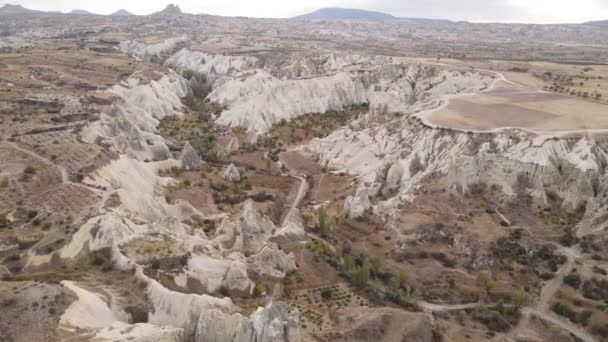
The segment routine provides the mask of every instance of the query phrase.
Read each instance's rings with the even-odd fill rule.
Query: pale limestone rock
[[[344,210],[348,217],[352,219],[363,217],[366,213],[371,207],[371,203],[369,199],[368,189],[364,187],[357,190],[355,196],[349,196],[346,200],[344,204]]]
[[[294,253],[287,254],[278,248],[276,244],[272,244],[264,247],[256,254],[251,256],[247,259],[248,271],[254,280],[271,281],[279,281],[284,278],[287,272],[296,269],[295,258]]]
[[[180,158],[182,163],[182,166],[187,169],[191,169],[196,168],[203,164],[203,162],[197,151],[193,147],[188,140],[184,145],[181,154]]]
[[[132,342],[146,342],[150,341],[161,342],[182,342],[184,339],[184,331],[180,328],[155,326],[147,323],[129,324],[117,321],[109,327],[104,328],[96,334],[93,340],[101,342],[129,341]]]
[[[263,308],[258,308],[256,312],[250,317],[242,342],[256,342],[260,341],[269,342],[300,342],[299,321],[299,312],[296,308],[290,315],[287,311],[281,304],[272,301]]]
[[[392,190],[399,189],[400,183],[402,178],[405,171],[404,167],[401,161],[397,161],[390,167],[387,173],[386,180],[386,185],[387,189]]]
[[[230,164],[228,168],[225,170],[224,175],[224,179],[230,182],[231,182],[235,183],[240,181],[240,173],[238,169],[234,164]]]
[[[291,212],[286,219],[282,227],[281,227],[275,232],[271,238],[271,240],[277,243],[281,247],[300,241],[306,240],[306,233],[302,224],[299,211],[297,208]]]
[[[240,147],[239,142],[237,137],[233,137],[229,142],[227,146],[226,145],[226,150],[229,154],[233,152],[238,151]]]
[[[254,254],[260,251],[264,246],[268,245],[270,237],[275,229],[273,222],[267,217],[263,216],[255,209],[253,200],[249,199],[242,205],[240,212],[236,215],[228,219],[224,220],[218,229],[214,238],[211,244],[221,250],[228,252],[238,252],[242,253],[246,256]]]
[[[196,331],[194,337],[194,342],[235,342],[246,341],[244,338],[247,325],[247,319],[239,313],[228,314],[217,309],[213,309],[200,316],[196,325]]]
[[[254,282],[250,280],[247,274],[247,265],[240,261],[235,261],[231,263],[231,264],[223,280],[223,284],[228,291],[232,294],[240,295],[245,296],[250,296],[253,292],[255,286]]]

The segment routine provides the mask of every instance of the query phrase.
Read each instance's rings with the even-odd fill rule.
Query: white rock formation
[[[281,247],[289,245],[297,242],[306,240],[306,233],[303,225],[301,221],[300,211],[296,208],[290,212],[288,216],[285,220],[282,227],[281,227],[272,235],[271,240],[277,243]]]
[[[180,76],[172,72],[163,76],[158,81],[152,80],[147,83],[142,83],[138,78],[130,78],[126,83],[114,86],[110,91],[119,96],[120,100],[116,102],[107,110],[100,115],[100,120],[88,124],[83,130],[81,135],[83,140],[89,144],[100,142],[111,145],[116,152],[127,155],[131,158],[142,160],[166,159],[172,156],[163,138],[153,133],[161,119],[167,116],[180,115],[178,109],[182,108],[181,98],[187,94],[188,88],[187,82]]]
[[[243,316],[237,313],[233,314],[227,314],[219,310],[210,310],[208,315],[201,315],[196,326],[196,331],[194,339],[195,342],[223,342],[225,341],[246,342],[245,337],[245,333],[247,325],[247,319]]]
[[[573,210],[588,203],[584,221],[579,225],[579,229],[606,229],[608,225],[600,218],[600,213],[608,204],[594,200],[597,194],[606,191],[608,182],[604,175],[604,169],[607,162],[606,154],[599,144],[588,138],[556,139],[550,135],[538,135],[521,132],[511,132],[476,135],[422,126],[417,119],[405,117],[358,127],[356,122],[352,128],[347,127],[337,130],[326,138],[313,140],[300,151],[319,157],[323,165],[359,176],[360,182],[356,196],[346,201],[345,210],[351,217],[352,203],[364,203],[360,206],[356,205],[352,217],[358,216],[367,205],[365,191],[371,196],[375,196],[374,187],[378,182],[378,175],[390,164],[385,180],[387,188],[397,191],[397,195],[372,207],[373,212],[381,215],[390,214],[401,201],[412,201],[423,181],[433,174],[435,182],[440,182],[453,191],[468,192],[472,185],[496,186],[506,198],[511,198],[521,192],[532,195],[539,205],[544,205],[548,202],[547,193],[554,192],[561,198],[564,210]]]
[[[165,61],[165,65],[181,71],[186,70],[192,70],[202,74],[206,74],[210,80],[215,80],[218,76],[231,75],[244,70],[252,69],[257,61],[256,57],[242,56],[237,56],[214,54],[213,55],[198,51],[193,51],[186,49],[182,49]]]
[[[371,203],[369,197],[367,188],[363,187],[364,188],[359,188],[354,196],[350,196],[345,200],[344,207],[345,212],[349,218],[354,219],[362,217],[366,214],[371,207]]]
[[[185,282],[179,283],[177,280],[184,276],[198,280],[207,293],[214,294],[219,294],[221,290],[227,290],[230,294],[237,295],[247,296],[252,294],[255,284],[247,275],[247,266],[245,263],[245,258],[234,255],[229,256],[237,260],[231,260],[227,258],[215,258],[205,255],[195,255],[189,259],[187,267],[184,271],[184,275],[175,279],[177,283],[187,289]]]
[[[247,328],[242,341],[252,342],[256,341],[279,342],[300,342],[299,323],[299,312],[296,308],[290,315],[284,308],[273,301],[265,306],[267,307],[257,309],[248,322]]]
[[[150,341],[161,342],[181,342],[185,340],[183,329],[166,326],[162,327],[144,323],[132,324],[128,324],[120,322],[114,322],[111,326],[103,328],[94,337],[93,341],[108,342],[122,341],[141,342],[146,342]]]
[[[220,311],[213,311],[211,317],[207,316],[199,320],[194,342],[222,342],[226,341],[239,342],[300,342],[301,340],[299,329],[299,312],[296,308],[293,312],[288,313],[283,306],[271,300],[264,308],[259,307],[249,320],[238,314],[228,315]],[[224,322],[234,322],[234,324],[227,324]]]
[[[111,310],[106,302],[101,299],[97,294],[83,289],[79,287],[70,281],[63,281],[62,285],[75,293],[78,299],[67,308],[60,320],[60,325],[68,327],[78,327],[88,329],[95,329],[108,327],[118,320],[116,313]]]
[[[230,153],[238,151],[240,147],[239,142],[237,137],[233,137],[229,142],[226,147],[226,152],[230,154]]]
[[[267,217],[263,216],[255,209],[253,200],[249,199],[241,207],[240,213],[231,218],[226,219],[217,230],[211,244],[227,254],[235,251],[240,252],[246,255],[251,255],[260,251],[268,242],[275,228],[271,220]]]
[[[153,59],[162,60],[164,57],[168,57],[177,51],[188,45],[189,41],[186,36],[180,36],[167,39],[159,43],[153,44],[147,44],[133,40],[128,40],[120,42],[119,47],[121,51],[145,61],[149,61]]]
[[[275,244],[265,246],[257,253],[247,258],[248,272],[257,280],[276,282],[284,278],[287,272],[291,271],[296,269],[295,257],[292,253],[287,254],[278,248]]]
[[[223,175],[224,179],[230,182],[235,183],[239,182],[241,177],[238,169],[235,165],[231,163],[226,169]]]
[[[181,152],[180,159],[184,168],[189,169],[193,169],[202,166],[203,162],[197,151],[193,147],[188,140],[184,145],[184,146]]]
[[[224,81],[216,85],[209,98],[228,107],[219,117],[218,122],[230,126],[242,126],[256,132],[265,133],[277,122],[283,119],[289,120],[300,115],[311,113],[322,113],[332,110],[341,110],[352,105],[367,103],[373,108],[382,108],[387,112],[411,112],[417,108],[417,101],[427,97],[433,97],[449,93],[478,91],[487,87],[491,77],[479,74],[454,72],[427,66],[387,64],[365,72],[351,72],[341,71],[330,75],[308,78],[282,80],[263,70],[256,70],[253,74]]]

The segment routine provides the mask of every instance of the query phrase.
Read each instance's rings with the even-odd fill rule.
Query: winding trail
[[[568,332],[574,335],[581,340],[585,342],[595,342],[595,338],[588,334],[582,329],[575,325],[555,315],[532,308],[527,307],[522,309],[522,313],[527,316],[532,315],[536,316],[541,319],[547,322],[551,323]]]
[[[16,143],[5,140],[2,142],[14,149],[27,154],[32,157],[48,165],[56,168],[60,172],[63,184],[71,185],[83,188],[94,192],[101,193],[104,191],[81,183],[77,183],[70,180],[67,170],[62,166],[53,162],[47,158],[40,155],[32,151],[25,149],[21,147]]]
[[[474,308],[477,303],[455,304],[435,304],[423,301],[418,301],[418,305],[424,310],[432,312],[437,312],[454,311],[465,310]]]

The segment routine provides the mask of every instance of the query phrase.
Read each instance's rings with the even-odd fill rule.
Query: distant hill
[[[77,15],[94,15],[94,14],[86,10],[80,10],[76,9],[69,12],[68,14]]]
[[[390,20],[395,19],[395,17],[386,13],[371,11],[357,9],[337,8],[323,8],[313,12],[295,17],[292,19],[305,20],[320,20],[343,19],[350,20],[348,19],[357,20]]]
[[[6,4],[2,7],[0,7],[0,14],[12,15],[19,14],[43,13],[44,12],[32,10],[25,8],[20,5],[16,5]]]
[[[608,27],[608,20],[603,20],[605,21],[593,21],[587,22],[584,24],[598,26],[603,26]]]
[[[152,16],[161,16],[174,15],[178,15],[182,14],[182,12],[178,5],[169,4],[164,10],[157,12],[153,13]]]
[[[119,16],[123,17],[130,16],[134,16],[134,14],[124,9],[121,9],[109,15],[112,16]]]

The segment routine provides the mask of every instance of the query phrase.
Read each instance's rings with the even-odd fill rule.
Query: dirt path
[[[565,248],[560,246],[557,250],[567,256],[567,260],[566,261],[551,280],[542,288],[539,300],[536,306],[536,309],[542,312],[547,312],[549,309],[549,303],[559,289],[559,288],[563,283],[563,279],[565,275],[569,274],[574,266],[575,259],[580,256],[578,252],[573,248]]]
[[[306,193],[308,186],[306,179],[304,177],[293,175],[289,175],[286,177],[291,177],[300,181],[300,184],[298,188],[297,192],[291,205],[289,209],[286,213],[281,221],[281,225],[285,225],[286,221],[299,206]]]
[[[593,342],[595,341],[594,337],[590,336],[583,330],[571,323],[563,319],[551,314],[531,308],[523,308],[522,313],[527,316],[534,315],[541,319],[545,321],[553,324],[570,333],[574,335],[581,340],[585,342]]]
[[[470,309],[474,308],[477,303],[457,304],[436,304],[430,303],[423,301],[418,301],[418,305],[424,310],[433,312],[442,311],[442,312],[449,311],[456,311]]]
[[[86,189],[95,192],[100,193],[104,191],[83,184],[74,182],[70,180],[67,170],[63,166],[56,164],[47,158],[40,155],[32,151],[23,148],[13,142],[7,141],[5,139],[4,143],[8,145],[14,149],[27,154],[32,157],[46,164],[56,168],[60,172],[63,184],[67,184],[72,185]]]

